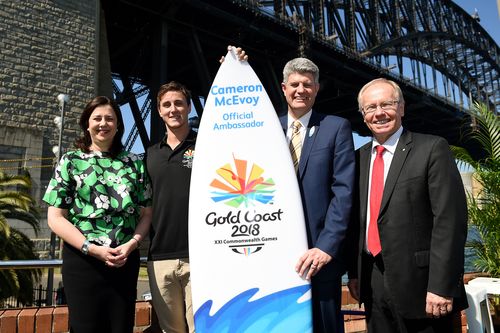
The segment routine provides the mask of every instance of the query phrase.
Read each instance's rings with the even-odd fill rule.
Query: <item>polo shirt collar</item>
[[[197,132],[195,132],[191,127],[188,135],[181,144],[185,142],[193,142],[196,140]],[[163,138],[160,143],[160,147],[167,145],[166,143],[168,135],[166,132]]]

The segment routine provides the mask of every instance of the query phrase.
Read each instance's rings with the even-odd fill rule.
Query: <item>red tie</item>
[[[382,145],[376,146],[377,153],[372,170],[372,174],[370,196],[370,218],[368,230],[368,241],[367,248],[370,253],[374,256],[378,255],[381,251],[381,246],[377,222],[384,188],[384,168],[383,153],[385,149]]]

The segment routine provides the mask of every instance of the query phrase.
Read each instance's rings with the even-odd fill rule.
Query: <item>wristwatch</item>
[[[89,248],[90,244],[88,240],[85,240],[83,243],[82,248],[81,246],[81,251],[84,255],[88,255],[89,251]]]

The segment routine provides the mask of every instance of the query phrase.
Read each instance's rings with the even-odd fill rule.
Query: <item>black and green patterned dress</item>
[[[106,153],[97,152],[85,153],[81,151],[72,151],[63,155],[49,184],[43,200],[50,205],[59,208],[68,209],[68,218],[86,237],[89,241],[96,244],[114,247],[127,242],[133,236],[139,217],[141,207],[151,206],[151,190],[143,161],[139,159],[137,155],[127,152],[123,152],[113,159]]]
[[[85,153],[78,150],[65,153],[57,166],[43,199],[51,206],[68,210],[68,220],[77,227],[88,240],[96,245],[116,247],[127,242],[133,236],[140,217],[141,207],[151,206],[151,190],[144,163],[135,154],[123,152],[113,159],[109,154],[97,152]],[[97,258],[82,253],[78,250],[65,242],[63,250],[62,274],[66,299],[70,315],[70,325],[73,332],[110,332],[129,333],[133,332],[137,281],[140,263],[139,250],[134,250],[128,255],[126,264],[118,268],[109,267]]]

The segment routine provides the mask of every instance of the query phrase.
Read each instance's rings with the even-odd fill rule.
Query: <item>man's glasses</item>
[[[383,110],[385,111],[392,110],[396,109],[397,105],[400,102],[397,100],[391,100],[389,101],[385,101],[377,105],[378,104],[371,104],[363,107],[362,110],[364,114],[369,114],[374,113],[377,109],[379,107]]]

